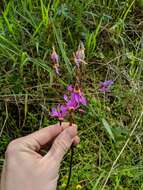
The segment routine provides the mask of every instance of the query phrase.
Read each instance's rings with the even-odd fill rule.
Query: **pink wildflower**
[[[108,92],[109,91],[109,87],[113,84],[113,81],[111,80],[106,80],[108,81],[100,82],[99,85],[100,85],[99,90],[102,92]]]
[[[52,108],[52,110],[50,114],[52,117],[56,117],[60,120],[64,120],[64,119],[68,112],[67,111],[67,107],[62,105],[58,105],[57,108]]]
[[[66,94],[65,93],[64,98],[67,103],[68,104],[70,105],[73,104],[77,110],[77,106],[78,108],[80,104],[85,105],[87,105],[87,103],[86,99],[83,94],[81,90],[79,89],[81,88],[75,89],[71,86],[73,85],[69,85],[68,87],[68,91],[72,93],[71,94],[70,100]]]
[[[72,85],[68,85],[67,90],[70,92],[72,92],[74,88],[73,87]]]
[[[79,67],[81,63],[88,64],[84,61],[85,57],[85,50],[84,45],[81,41],[78,47],[78,49],[74,54],[73,52],[74,57],[74,61],[77,67]]]
[[[59,61],[59,57],[55,50],[54,46],[53,48],[53,51],[51,55],[51,60],[53,63],[53,68],[54,68],[57,75],[60,75],[60,70]]]

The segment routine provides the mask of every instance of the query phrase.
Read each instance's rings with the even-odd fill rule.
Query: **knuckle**
[[[8,156],[16,153],[18,149],[19,145],[20,144],[18,139],[16,139],[12,141],[8,144],[5,154],[7,156]]]
[[[67,135],[71,138],[74,138],[72,137],[76,136],[77,132],[77,129],[73,126],[69,128],[68,128],[64,131],[66,135]]]

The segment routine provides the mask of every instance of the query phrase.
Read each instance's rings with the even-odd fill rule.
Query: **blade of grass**
[[[111,128],[107,121],[104,119],[102,119],[102,122],[104,127],[113,141],[115,141],[115,138]]]

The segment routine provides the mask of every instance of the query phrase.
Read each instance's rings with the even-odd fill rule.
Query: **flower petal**
[[[74,92],[72,93],[72,97],[78,104],[80,101],[80,97],[79,93]]]
[[[65,93],[64,95],[64,99],[67,103],[69,99],[67,95]]]
[[[67,88],[67,89],[69,92],[73,92],[73,86],[72,85],[68,85]]]
[[[107,87],[113,84],[113,81],[111,80],[106,80],[108,81],[100,82],[99,85],[102,86],[106,86]]]
[[[58,117],[58,113],[56,108],[52,108],[52,111],[50,112],[50,116],[54,117]]]
[[[105,87],[106,86],[109,86],[113,84],[113,81],[112,80],[108,80],[104,82]]]
[[[61,105],[60,109],[62,114],[66,114],[67,110],[67,106],[63,105]]]
[[[80,99],[80,103],[86,106],[87,105],[87,101],[85,97],[82,95],[81,95]]]
[[[53,51],[51,55],[51,59],[54,63],[58,63],[59,61],[59,57],[55,50],[54,46],[53,48]]]
[[[86,111],[82,109],[79,109],[80,114],[81,113],[85,113]]]
[[[102,92],[106,92],[109,91],[109,88],[104,86],[98,89]]]

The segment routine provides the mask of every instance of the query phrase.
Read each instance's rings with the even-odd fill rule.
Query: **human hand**
[[[1,184],[1,190],[56,190],[57,185],[58,175],[60,164],[65,154],[72,144],[79,144],[79,138],[77,135],[77,130],[75,125],[69,126],[69,123],[63,123],[61,126],[57,124],[58,125],[53,125],[49,127],[41,129],[40,130],[29,135],[12,141],[8,146],[6,153],[6,157],[5,162],[2,173]],[[53,142],[51,147],[47,154],[44,156],[38,153],[43,146]]]

